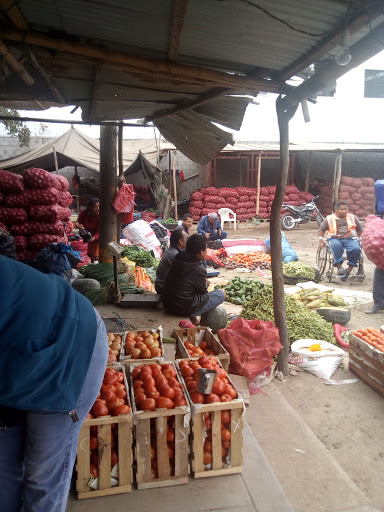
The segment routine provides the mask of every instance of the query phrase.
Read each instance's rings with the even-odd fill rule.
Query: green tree
[[[5,127],[8,133],[12,137],[18,137],[20,145],[20,147],[29,147],[31,134],[30,129],[26,126],[24,122],[16,120],[6,120],[0,119],[0,121]],[[20,117],[19,111],[12,109],[8,109],[0,106],[0,115],[5,116]]]

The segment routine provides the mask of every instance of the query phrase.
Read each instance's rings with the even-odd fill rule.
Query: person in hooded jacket
[[[174,258],[177,254],[185,249],[188,235],[180,225],[179,227],[172,231],[170,238],[170,247],[166,249],[162,257],[157,270],[156,275],[155,288],[156,292],[161,295],[163,290],[163,286],[165,277],[169,269]]]
[[[163,292],[163,303],[166,310],[170,313],[180,316],[189,316],[193,324],[198,325],[197,317],[215,308],[225,300],[227,294],[222,289],[208,292],[207,287],[207,278],[206,271],[203,265],[207,252],[207,240],[203,235],[194,234],[189,237],[186,246],[186,250],[176,255],[172,262],[164,281]]]
[[[34,512],[65,512],[80,429],[97,396],[103,379],[108,357],[107,335],[104,322],[89,300],[77,292],[63,278],[53,274],[45,274],[13,259],[0,254],[0,301],[2,308],[0,319],[0,486],[0,509],[9,512],[29,511]]]

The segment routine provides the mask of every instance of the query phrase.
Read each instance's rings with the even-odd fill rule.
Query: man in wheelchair
[[[333,265],[337,268],[337,273],[341,281],[346,281],[348,278],[352,269],[358,266],[358,262],[361,254],[361,250],[358,238],[360,238],[362,232],[362,228],[361,224],[356,216],[348,212],[349,204],[344,201],[338,201],[335,205],[335,213],[326,217],[319,228],[319,245],[322,249],[325,245],[324,233],[328,231],[327,240],[330,246],[334,259]],[[347,253],[348,267],[344,271],[343,264],[343,253],[345,249]]]

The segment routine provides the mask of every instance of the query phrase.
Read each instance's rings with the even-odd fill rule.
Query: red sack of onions
[[[48,246],[52,243],[57,243],[64,242],[63,238],[56,235],[44,233],[40,233],[34,235],[30,237],[29,243],[31,248],[36,249],[40,249],[40,250]]]
[[[58,192],[58,199],[57,201],[60,206],[64,207],[64,208],[69,206],[73,202],[73,198],[71,194],[69,192],[61,191],[62,192]]]
[[[57,221],[53,223],[46,223],[33,221],[29,221],[22,224],[16,225],[11,225],[12,233],[19,235],[30,235],[44,233],[52,234],[62,236],[64,235],[64,226],[61,221]]]
[[[71,213],[70,209],[62,207],[56,204],[54,205],[34,205],[30,207],[29,212],[29,218],[36,221],[43,222],[54,222],[58,220],[66,220],[70,217]]]
[[[368,215],[365,220],[365,223],[362,235],[362,246],[367,258],[379,268],[384,270],[384,260],[383,256],[384,252],[384,220],[374,215]]]
[[[23,175],[25,184],[28,188],[37,189],[43,189],[51,187],[55,187],[55,188],[59,186],[56,180],[54,175],[43,169],[37,168],[30,168],[25,171]]]
[[[4,195],[1,191],[0,194],[0,203],[2,203],[4,199],[5,196]]]
[[[39,251],[40,250],[36,250],[24,249],[25,250],[21,250],[17,251],[17,257],[18,261],[25,261],[35,259]]]
[[[4,192],[22,192],[24,189],[24,182],[23,177],[17,174],[9,172],[4,170],[0,170],[0,190]]]
[[[0,222],[0,229],[4,229],[8,231],[8,226],[2,222]]]
[[[17,235],[13,236],[15,243],[17,251],[27,249],[28,245],[28,237],[20,235]]]
[[[67,178],[63,176],[59,175],[55,175],[55,178],[58,183],[58,190],[65,191],[69,191],[69,183]]]
[[[8,226],[12,224],[19,224],[27,221],[27,213],[25,209],[19,208],[12,208],[0,207],[0,221],[4,222]]]
[[[21,193],[17,194],[10,194],[6,196],[4,203],[5,205],[12,206],[28,207],[34,204],[43,205],[52,205],[58,202],[57,202],[59,191],[52,187],[50,187],[46,189],[29,189]]]

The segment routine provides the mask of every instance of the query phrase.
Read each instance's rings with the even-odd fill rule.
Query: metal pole
[[[177,194],[176,175],[176,151],[174,151],[173,160],[173,182],[174,192],[175,212],[175,217],[176,223],[178,220],[178,213],[177,198]]]
[[[100,215],[99,238],[99,249],[100,253],[99,258],[99,262],[111,262],[112,258],[107,248],[107,244],[112,241],[117,242],[117,216],[112,204],[117,192],[117,134],[117,126],[102,126],[100,129]]]

